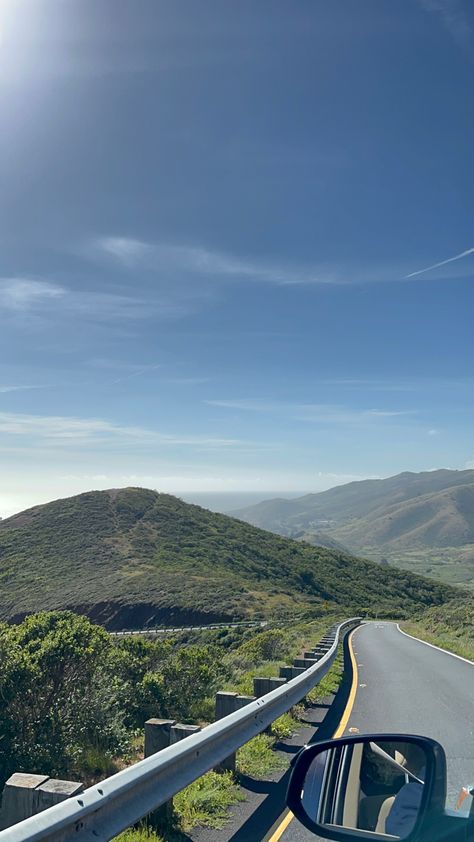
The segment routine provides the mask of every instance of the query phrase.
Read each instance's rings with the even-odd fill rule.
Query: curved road
[[[448,807],[453,807],[462,785],[474,781],[474,665],[405,635],[399,631],[396,624],[379,621],[364,625],[355,631],[352,640],[358,675],[356,698],[344,734],[355,728],[361,733],[391,731],[426,735],[439,741],[445,749],[448,763]],[[273,842],[315,842],[316,837],[302,827],[296,819],[292,820],[282,833],[282,825],[267,838]]]

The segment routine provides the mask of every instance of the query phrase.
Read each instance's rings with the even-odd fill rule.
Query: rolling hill
[[[257,526],[291,537],[304,534],[305,540],[317,543],[317,532],[321,530],[353,552],[378,560],[383,556],[404,567],[456,582],[474,582],[474,470],[458,471],[441,470],[416,474],[408,472],[386,479],[354,482],[322,492],[290,500],[268,500],[233,514]]]
[[[336,549],[314,547],[261,530],[231,517],[214,513],[171,496],[139,488],[128,488],[82,494],[30,509],[0,522],[0,619],[11,620],[42,609],[68,608],[83,613],[113,629],[165,622],[203,622],[260,614],[276,618],[301,613],[316,615],[333,608],[350,612],[377,611],[386,615],[409,615],[420,608],[436,605],[456,596],[456,591],[439,583],[379,566]]]

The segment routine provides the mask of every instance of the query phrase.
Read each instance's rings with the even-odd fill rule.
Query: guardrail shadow
[[[228,842],[247,842],[265,839],[285,809],[286,794],[290,773],[289,768],[278,781],[254,781],[242,776],[241,781],[244,786],[252,792],[261,793],[269,793],[265,799],[237,831],[232,836],[228,837]],[[340,686],[329,707],[320,703],[314,706],[323,709],[327,707],[327,711],[320,723],[307,722],[308,726],[313,726],[317,728],[309,742],[313,743],[322,740],[331,739],[337,728],[347,704],[352,683],[352,666],[348,646],[349,633],[345,635],[343,644],[344,660],[344,675]],[[297,753],[299,746],[285,746],[285,751]]]

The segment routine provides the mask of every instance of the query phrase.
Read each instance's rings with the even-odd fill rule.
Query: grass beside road
[[[470,660],[474,660],[474,639],[470,637],[459,636],[448,629],[444,629],[440,628],[436,631],[432,631],[420,622],[404,622],[399,624],[402,630],[410,634],[436,646]]]
[[[433,607],[414,619],[400,623],[401,628],[411,634],[448,651],[470,660],[474,660],[474,601],[471,595],[466,593],[462,594],[457,599],[440,606]]]

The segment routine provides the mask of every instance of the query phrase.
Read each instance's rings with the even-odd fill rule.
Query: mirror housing
[[[400,839],[406,842],[433,838],[429,831],[443,817],[446,799],[446,758],[442,746],[434,740],[419,736],[400,734],[372,734],[349,737],[312,744],[303,748],[293,761],[287,796],[288,807],[304,826],[320,837],[348,842],[358,842],[362,839],[379,840]]]

